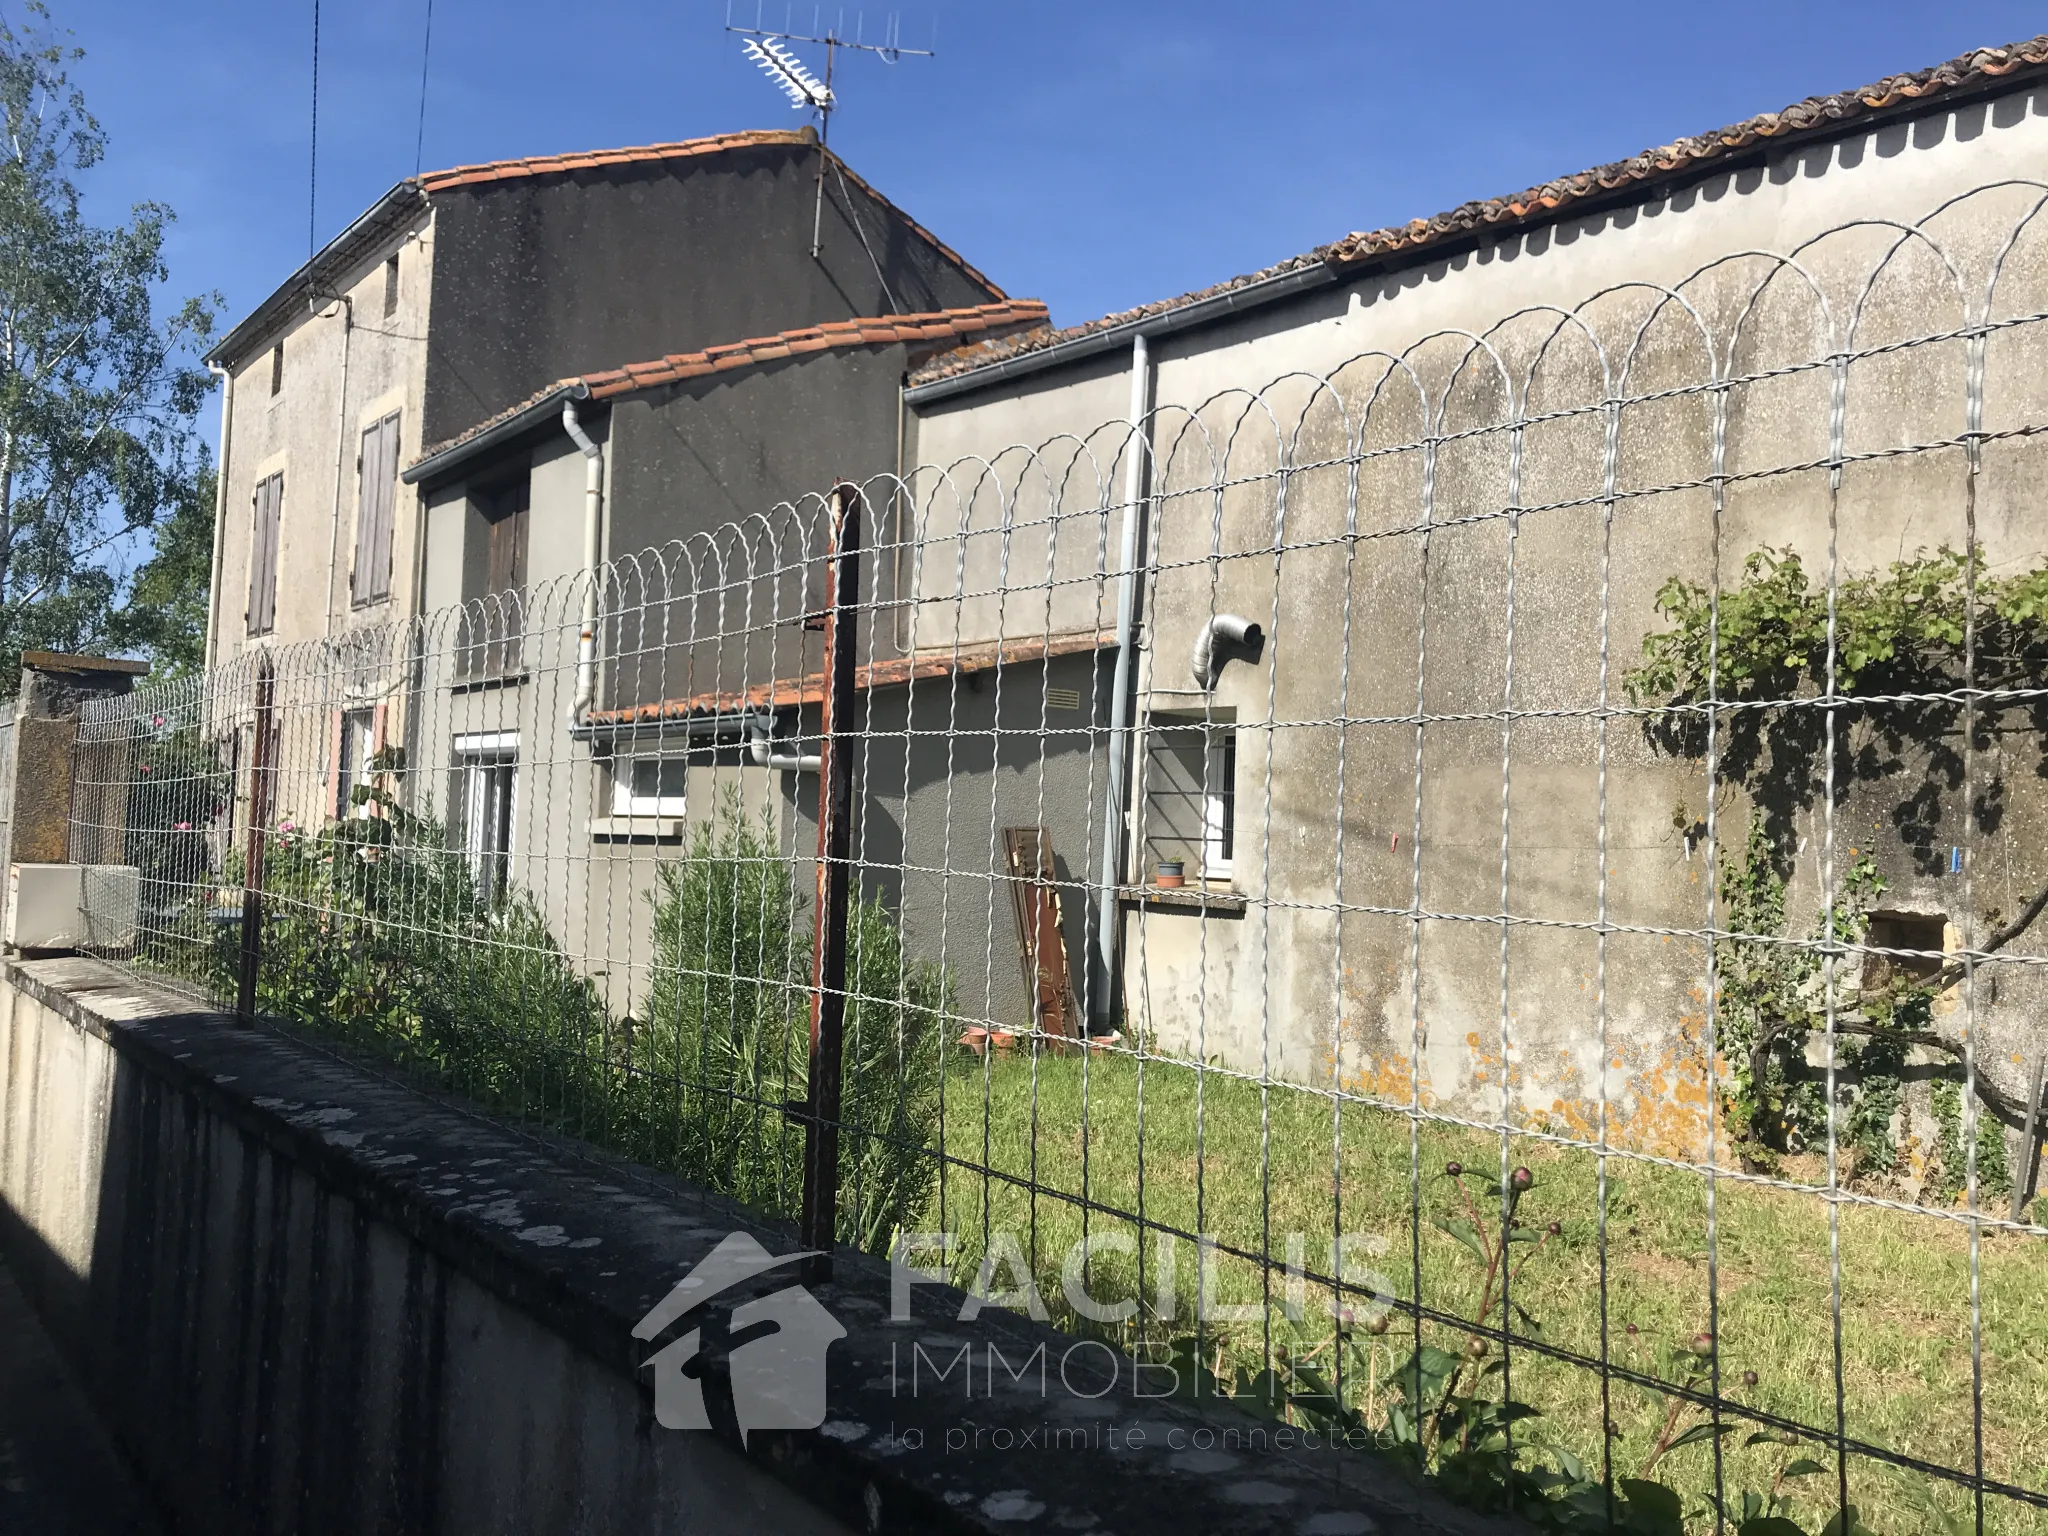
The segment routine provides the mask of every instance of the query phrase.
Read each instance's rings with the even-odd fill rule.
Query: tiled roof
[[[912,384],[931,383],[1101,331],[1170,312],[1294,271],[1322,264],[1337,272],[1366,263],[1405,258],[1489,230],[1504,231],[1572,212],[1576,206],[1687,175],[1757,146],[1822,135],[1862,117],[1992,83],[2002,77],[2048,65],[2048,34],[2010,45],[1976,50],[1930,69],[1889,77],[1856,90],[1810,98],[1794,105],[1504,197],[1470,202],[1433,217],[1347,236],[1267,268],[1204,289],[1058,330],[1049,328],[991,343],[960,348],[935,358],[912,375]]]
[[[420,191],[429,194],[539,176],[666,161],[685,160],[747,148],[794,145],[815,146],[819,142],[815,130],[807,126],[792,130],[751,130],[661,144],[500,160],[427,173],[418,178]],[[1004,297],[1002,290],[848,167],[841,158],[825,151],[833,171],[899,217],[908,228],[997,298]]]
[[[857,690],[906,685],[911,682],[979,672],[1115,647],[1116,635],[1111,629],[1067,632],[935,651],[858,666],[854,682]],[[822,703],[827,682],[822,672],[759,684],[744,690],[714,691],[647,704],[591,713],[586,720],[594,727],[627,727],[717,716],[747,709],[767,709]]]
[[[792,130],[751,130],[669,143],[493,161],[429,172],[402,180],[219,340],[206,355],[209,362],[239,359],[281,314],[293,312],[314,285],[315,275],[325,277],[345,268],[426,208],[429,195],[543,176],[704,157],[736,150],[777,146],[817,146],[816,131],[808,126]],[[827,150],[827,162],[835,174],[868,196],[995,299],[1006,298],[1003,290]]]
[[[599,399],[833,348],[900,343],[934,346],[999,328],[1042,326],[1047,319],[1047,307],[1038,300],[1004,300],[999,303],[927,313],[828,322],[651,361],[583,376],[592,396]]]
[[[510,159],[462,166],[422,174],[420,188],[430,194],[460,187],[544,175],[664,160],[688,159],[740,148],[774,145],[816,144],[816,133],[807,128],[792,130],[757,130],[723,134],[670,143]]]
[[[1786,139],[1834,126],[1890,108],[1943,95],[2048,62],[2048,34],[2003,47],[1977,50],[1927,70],[1888,77],[1854,91],[1813,97],[1776,112],[1762,114],[1714,132],[1682,139],[1624,160],[1553,181],[1508,197],[1468,203],[1430,219],[1346,236],[1318,254],[1333,262],[1348,264],[1427,245],[1487,227],[1520,222],[1629,186],[1652,183],[1747,149],[1763,141]]]
[[[424,450],[410,468],[450,452],[565,394],[607,400],[643,390],[833,349],[906,343],[913,347],[938,347],[959,339],[1017,327],[1043,327],[1047,307],[1038,300],[1005,299],[991,304],[926,313],[833,321],[555,381],[520,402],[477,423],[455,437]]]

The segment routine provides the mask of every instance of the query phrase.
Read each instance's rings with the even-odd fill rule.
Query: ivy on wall
[[[1768,939],[1792,937],[1785,901],[1799,816],[1831,789],[1837,805],[1859,787],[1892,797],[1891,824],[1921,871],[1944,869],[1951,796],[1970,790],[1964,813],[1981,834],[1995,831],[2005,815],[2004,781],[1996,769],[1966,786],[1963,732],[1981,754],[2010,734],[2048,740],[2048,700],[1984,700],[1981,691],[2039,688],[2048,676],[2048,564],[2003,576],[1985,570],[1981,553],[1942,547],[1874,572],[1817,584],[1791,549],[1761,549],[1744,559],[1738,584],[1720,591],[1674,576],[1657,592],[1656,611],[1665,624],[1644,638],[1641,663],[1624,679],[1633,701],[1674,706],[1646,721],[1653,748],[1698,761],[1713,747],[1713,794],[1730,785],[1746,791],[1753,810],[1745,843],[1719,870],[1723,929]],[[1826,1134],[1825,1080],[1807,1065],[1807,1041],[1833,1023],[1838,1063],[1859,1086],[1838,1106],[1837,1135],[1856,1152],[1858,1169],[1890,1173],[1898,1160],[1904,1073],[1916,1047],[1953,1062],[1932,1092],[1934,1194],[1953,1198],[1967,1166],[1959,1085],[1965,1046],[1938,1027],[1933,1003],[1965,975],[1961,962],[1946,962],[1930,975],[1892,973],[1866,988],[1854,955],[1827,971],[1818,940],[1861,945],[1885,884],[1869,851],[1852,851],[1824,920],[1799,945],[1726,939],[1717,942],[1722,1048],[1732,1063],[1727,1107],[1755,1154],[1765,1158]],[[1979,1189],[1996,1190],[2006,1179],[2003,1138],[1994,1124],[1978,1134]],[[2024,933],[2048,904],[2047,887],[1977,945],[1981,953],[2000,950]],[[2016,1124],[2025,1109],[1977,1066],[1976,1098],[2000,1118]],[[1690,836],[1698,824],[1682,807],[1675,818]],[[1795,707],[1833,698],[1835,708]]]

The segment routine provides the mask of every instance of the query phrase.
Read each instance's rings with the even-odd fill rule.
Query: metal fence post
[[[256,994],[261,955],[262,897],[265,849],[270,811],[270,767],[272,720],[274,709],[274,671],[270,658],[264,654],[257,662],[254,735],[251,755],[250,810],[241,925],[236,1012],[237,1025],[254,1028],[256,1013]]]
[[[852,809],[851,804],[853,753],[848,738],[854,717],[862,505],[857,490],[843,483],[833,491],[833,532],[826,573],[815,925],[803,1193],[801,1226],[804,1245],[820,1252],[803,1266],[807,1281],[829,1281],[836,1229]]]

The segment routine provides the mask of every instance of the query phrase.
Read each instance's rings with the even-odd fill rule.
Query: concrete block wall
[[[172,1530],[215,1533],[1116,1531],[1129,1536],[1209,1528],[1248,1533],[1504,1532],[1511,1528],[1452,1508],[1372,1454],[1308,1444],[1215,1404],[1176,1401],[1106,1351],[994,1307],[964,1321],[960,1291],[920,1283],[911,1317],[892,1322],[891,1273],[878,1262],[842,1253],[833,1280],[808,1289],[846,1330],[829,1348],[826,1419],[817,1430],[738,1430],[731,1404],[734,1310],[787,1278],[740,1283],[691,1313],[704,1336],[702,1379],[715,1430],[662,1429],[636,1324],[680,1277],[735,1231],[786,1255],[795,1239],[685,1186],[561,1139],[488,1120],[278,1032],[244,1029],[102,962],[54,958],[10,963],[0,975],[0,1246]],[[955,1372],[941,1384],[905,1382],[902,1363],[917,1346]],[[1186,1456],[1197,1435],[1258,1445],[1264,1454]]]

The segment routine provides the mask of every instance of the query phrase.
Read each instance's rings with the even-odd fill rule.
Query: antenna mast
[[[726,31],[746,38],[742,51],[790,98],[793,108],[818,114],[820,155],[818,162],[811,255],[815,260],[821,253],[822,215],[830,119],[839,102],[832,88],[837,50],[845,49],[872,53],[893,64],[902,56],[933,57],[936,50],[901,46],[899,14],[889,14],[881,43],[865,42],[862,17],[857,13],[854,33],[846,34],[842,10],[833,24],[822,24],[817,10],[809,34],[793,31],[786,16],[784,29],[768,29],[761,24],[763,0],[757,0],[754,26],[734,25],[732,15],[733,0],[728,0]],[[790,42],[824,46],[826,53],[824,80],[819,81],[787,46]]]

